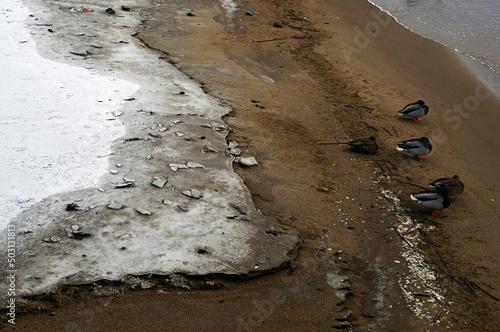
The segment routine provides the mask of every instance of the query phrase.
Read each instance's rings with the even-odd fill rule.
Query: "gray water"
[[[392,15],[397,21],[414,32],[443,44],[464,54],[489,67],[497,73],[500,73],[500,0],[368,0],[373,4]]]

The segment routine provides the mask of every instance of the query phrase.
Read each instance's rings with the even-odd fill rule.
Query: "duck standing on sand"
[[[423,137],[419,139],[412,139],[404,141],[397,146],[397,150],[406,152],[415,155],[418,159],[422,159],[421,156],[429,154],[432,150],[432,145],[427,137]]]
[[[436,190],[439,188],[443,188],[447,190],[448,194],[450,197],[450,199],[456,199],[454,198],[462,193],[463,193],[465,186],[463,182],[461,181],[458,175],[455,175],[451,178],[439,178],[428,184],[429,187]]]
[[[410,196],[412,200],[417,202],[418,204],[431,210],[431,214],[435,216],[439,214],[442,210],[449,207],[451,203],[450,198],[446,189],[440,187],[435,191],[423,191],[418,193],[412,194]]]
[[[401,110],[398,112],[401,116],[410,117],[412,118],[414,122],[419,122],[423,120],[419,117],[421,117],[425,116],[429,111],[429,107],[426,105],[424,101],[420,100],[416,101],[418,102],[411,103],[407,105]]]
[[[376,154],[378,150],[378,145],[374,136],[372,136],[368,138],[363,138],[349,142],[349,144],[352,150],[356,152],[367,154]]]

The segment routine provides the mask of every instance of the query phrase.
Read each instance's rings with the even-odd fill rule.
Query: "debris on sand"
[[[255,157],[236,157],[234,161],[242,165],[247,166],[254,166],[258,165],[258,163]]]
[[[123,206],[123,205],[118,203],[112,202],[106,207],[113,210],[120,210]]]
[[[151,212],[145,209],[141,208],[137,207],[139,208],[134,209],[137,210],[135,211],[142,215],[149,216],[152,214]]]
[[[151,184],[159,188],[163,188],[164,186],[167,182],[168,181],[167,178],[163,177],[154,177],[154,179]]]
[[[194,199],[198,199],[202,197],[204,197],[203,196],[202,192],[196,189],[190,189],[192,190],[187,190],[182,192],[183,195],[190,197]]]

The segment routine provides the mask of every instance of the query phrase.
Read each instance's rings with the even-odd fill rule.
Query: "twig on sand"
[[[393,130],[397,137],[399,137],[398,133],[393,125],[391,125]]]
[[[499,299],[489,293],[477,285],[475,282],[471,281],[470,282],[471,284],[486,294],[492,298],[497,301],[499,301]]]
[[[413,245],[406,240],[399,232],[395,226],[394,229],[394,230],[399,237],[411,248],[413,248]]]
[[[375,161],[379,167],[382,171],[384,174],[385,172],[385,170],[376,159]]]
[[[448,289],[447,294],[440,311],[439,312],[435,319],[436,322],[439,318],[447,302],[448,298],[450,294],[451,286],[451,282],[449,279],[448,285]]]
[[[381,127],[391,136],[395,136],[393,134],[388,131],[385,127]]]
[[[447,265],[447,263],[445,262],[437,248],[434,246],[435,250],[438,255],[440,259],[443,264],[443,265]]]
[[[388,163],[396,170],[398,170],[398,169],[390,160],[386,159],[382,160]]]
[[[397,179],[399,182],[407,184],[412,186],[417,187],[424,190],[427,190],[428,188],[423,187],[409,182],[398,179]]]
[[[321,145],[335,145],[350,144],[347,142],[319,142],[316,144]]]
[[[262,40],[258,40],[254,42],[258,43],[267,42],[276,41],[285,40],[289,38],[287,37],[283,37],[285,38],[277,38]]]

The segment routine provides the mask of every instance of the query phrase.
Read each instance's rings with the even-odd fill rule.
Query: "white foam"
[[[114,79],[93,73],[88,70],[48,60],[40,56],[36,50],[36,45],[23,23],[30,13],[19,1],[9,1],[2,4],[0,8],[0,42],[2,46],[0,50],[0,89],[2,97],[0,105],[0,205],[0,228],[4,227],[10,219],[19,213],[22,209],[54,193],[97,185],[100,177],[106,170],[109,161],[104,157],[111,152],[110,144],[125,133],[125,128],[111,113],[120,107],[124,98],[134,93],[139,86],[130,82]]]

